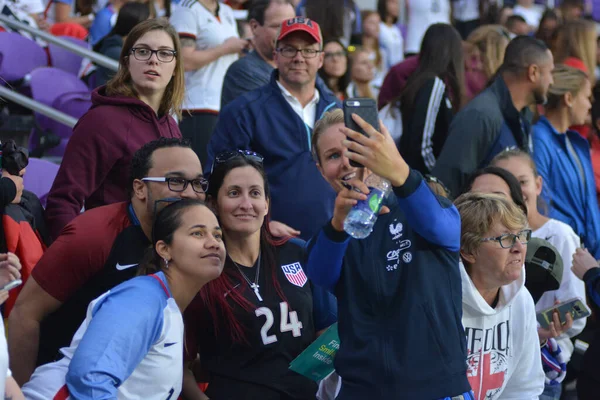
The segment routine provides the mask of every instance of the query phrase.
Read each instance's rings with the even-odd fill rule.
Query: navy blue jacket
[[[462,292],[459,268],[460,218],[458,211],[447,199],[434,196],[419,173],[413,170],[403,187],[394,188],[397,200],[390,213],[380,215],[370,236],[362,240],[352,239],[343,232],[338,232],[328,223],[308,244],[307,274],[313,282],[331,290],[338,298],[338,323],[340,347],[335,359],[335,368],[344,381],[338,400],[367,399],[437,399],[459,395],[471,390],[466,375],[466,344],[462,321]]]
[[[269,84],[244,94],[228,104],[220,113],[217,125],[211,137],[208,149],[208,161],[205,166],[205,172],[210,173],[215,155],[227,150],[249,149],[261,154],[264,158],[264,164],[271,190],[271,207],[272,219],[282,222],[301,232],[301,237],[306,240],[312,236],[331,216],[335,199],[335,192],[322,177],[311,154],[311,139],[312,131],[295,112],[283,96],[277,83],[278,71],[274,70]],[[324,85],[321,80],[317,80],[316,87],[321,97],[317,106],[316,119],[320,119],[324,112],[340,107],[340,102]]]
[[[531,113],[527,106],[519,112],[515,107],[511,95],[502,77],[498,76],[489,87],[484,90],[465,106],[452,120],[446,140],[431,174],[444,182],[454,196],[459,196],[470,175],[478,169],[486,167],[497,154],[509,147],[517,147],[529,152],[529,145],[531,126]]]

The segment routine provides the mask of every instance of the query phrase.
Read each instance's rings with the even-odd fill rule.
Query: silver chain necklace
[[[259,292],[259,285],[258,285],[261,263],[261,253],[259,253],[257,261],[257,267],[254,282],[251,282],[247,275],[243,272],[241,267],[234,261],[230,258],[244,279],[247,283],[253,290],[256,296],[261,303],[263,300]]]

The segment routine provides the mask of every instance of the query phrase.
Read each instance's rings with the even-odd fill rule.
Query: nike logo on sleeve
[[[138,265],[136,262],[136,264],[132,264],[122,265],[118,263],[116,265],[116,269],[120,271],[125,270],[129,268],[134,267]]]

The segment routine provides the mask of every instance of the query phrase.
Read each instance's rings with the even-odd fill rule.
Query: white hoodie
[[[468,366],[467,375],[475,396],[475,400],[537,400],[544,390],[545,376],[542,367],[535,309],[532,297],[524,287],[525,273],[523,268],[520,278],[510,284],[501,287],[497,306],[493,309],[478,292],[461,262],[460,267],[462,282],[463,304],[463,315],[462,320],[467,340]]]
[[[536,311],[540,312],[552,307],[556,301],[562,302],[576,298],[586,301],[586,291],[584,282],[575,276],[571,269],[573,256],[581,241],[570,226],[560,221],[553,219],[549,219],[543,226],[533,232],[531,236],[546,240],[556,248],[561,256],[563,261],[563,269],[562,280],[559,289],[554,291],[548,291],[543,294],[536,304]],[[582,318],[574,321],[571,329],[556,339],[561,349],[561,353],[567,363],[570,360],[574,347],[570,338],[576,336],[584,330],[586,323],[586,318]]]

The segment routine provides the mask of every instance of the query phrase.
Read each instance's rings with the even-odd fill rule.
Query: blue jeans
[[[540,397],[539,396],[539,400],[560,400],[562,390],[562,386],[559,384],[555,385],[545,385],[545,387],[544,391]]]

